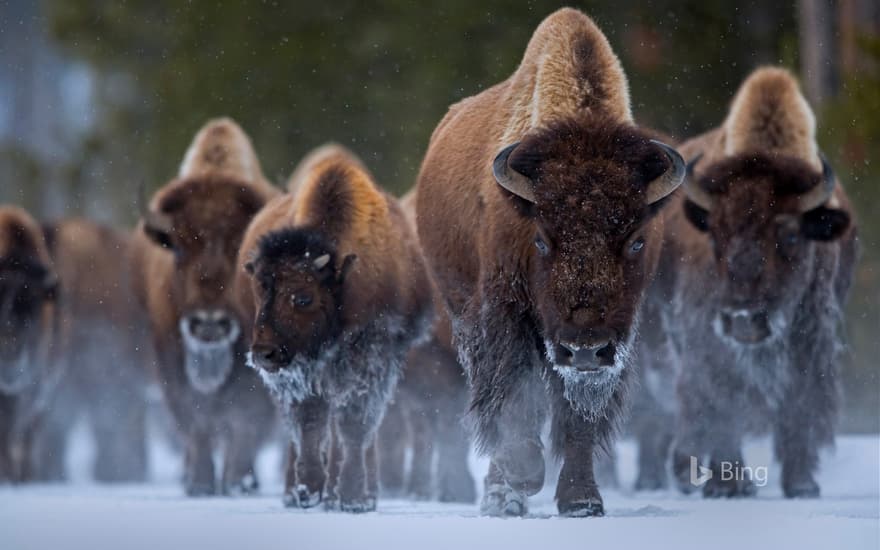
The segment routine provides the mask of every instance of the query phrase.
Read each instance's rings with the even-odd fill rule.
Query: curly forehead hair
[[[760,153],[747,153],[734,156],[709,166],[698,180],[699,185],[711,193],[723,194],[728,191],[732,182],[736,181],[738,185],[751,181],[773,181],[773,193],[780,196],[803,194],[822,182],[822,174],[814,169],[806,162],[798,158],[781,155],[771,155]]]
[[[560,227],[582,227],[587,219],[606,228],[610,225],[624,228],[658,210],[640,200],[649,183],[668,169],[668,161],[663,152],[650,142],[651,136],[631,125],[610,119],[598,119],[584,116],[558,121],[527,136],[510,156],[510,167],[534,180],[538,211],[544,219]]]
[[[268,233],[259,240],[257,248],[257,256],[260,260],[269,264],[275,264],[279,262],[304,258],[316,258],[324,254],[329,254],[332,258],[335,254],[335,246],[317,230],[306,228],[295,228],[291,227]]]

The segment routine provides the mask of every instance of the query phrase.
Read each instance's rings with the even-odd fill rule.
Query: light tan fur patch
[[[504,96],[511,109],[510,121],[503,135],[502,143],[513,143],[530,129],[586,110],[599,112],[621,121],[632,122],[632,117],[627,79],[618,58],[614,53],[605,36],[588,16],[575,9],[563,8],[547,17],[534,32],[519,67],[509,79],[499,85],[507,88]],[[579,74],[585,67],[589,70],[584,74]],[[581,59],[582,54],[590,57]]]
[[[236,122],[228,118],[220,118],[209,121],[197,134],[187,151],[177,176],[181,179],[212,173],[226,173],[246,181],[257,182],[265,181],[260,164],[249,137]]]
[[[817,171],[821,168],[815,136],[816,123],[814,114],[801,92],[797,81],[789,71],[774,67],[764,67],[756,70],[745,80],[734,98],[727,118],[724,123],[724,155],[731,156],[744,152],[755,151],[793,156],[808,161]]]

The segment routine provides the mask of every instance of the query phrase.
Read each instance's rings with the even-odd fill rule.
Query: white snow
[[[778,464],[773,463],[770,440],[761,440],[747,446],[746,457],[750,466],[769,466],[769,482],[754,499],[706,501],[696,495],[682,496],[671,490],[651,493],[603,490],[607,516],[603,518],[567,519],[557,518],[550,486],[530,502],[530,516],[523,519],[480,518],[477,505],[456,505],[379,499],[379,512],[362,515],[286,509],[281,505],[281,450],[271,447],[261,455],[258,467],[263,481],[263,495],[255,497],[189,499],[176,482],[180,463],[168,448],[155,444],[152,451],[153,485],[98,486],[83,479],[90,456],[88,438],[80,434],[69,461],[75,475],[72,484],[0,488],[0,548],[14,550],[57,548],[168,550],[174,548],[206,548],[212,550],[262,548],[404,548],[411,550],[482,548],[527,549],[598,548],[606,549],[647,548],[756,550],[760,549],[880,549],[880,439],[876,436],[848,436],[838,439],[836,452],[825,454],[819,478],[823,496],[818,500],[789,501],[780,496]],[[635,446],[626,440],[619,445],[621,478],[625,486],[630,486],[635,474]],[[474,459],[473,466],[480,476],[485,472],[486,461]]]

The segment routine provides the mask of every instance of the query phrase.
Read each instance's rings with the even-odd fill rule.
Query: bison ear
[[[851,223],[850,215],[846,212],[842,210],[823,207],[818,207],[803,214],[801,227],[801,231],[804,236],[809,239],[819,241],[832,241],[841,237],[847,230]]]
[[[342,263],[337,272],[337,281],[339,284],[343,283],[348,274],[357,258],[356,254],[348,254],[344,259]]]
[[[170,216],[154,212],[147,212],[144,216],[144,221],[143,230],[147,237],[155,243],[165,248],[173,249],[173,244],[171,235],[172,223]]]
[[[708,231],[708,219],[709,211],[705,209],[688,199],[686,199],[683,204],[683,208],[686,219],[695,227],[702,232]]]

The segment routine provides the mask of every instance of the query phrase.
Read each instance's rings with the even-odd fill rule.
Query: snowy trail
[[[491,548],[591,548],[759,549],[763,548],[880,549],[880,438],[873,436],[850,436],[839,439],[835,452],[824,455],[819,479],[824,497],[818,500],[790,501],[783,499],[778,484],[778,465],[772,463],[770,441],[759,440],[745,450],[749,464],[769,466],[769,481],[754,500],[705,501],[696,496],[685,497],[672,492],[638,493],[604,490],[607,517],[592,519],[564,519],[556,517],[551,486],[532,501],[530,517],[520,519],[479,518],[477,507],[380,499],[379,512],[359,516],[313,511],[290,510],[282,508],[278,450],[265,451],[258,466],[266,482],[262,497],[186,499],[175,482],[177,462],[165,449],[153,451],[155,484],[107,487],[76,480],[73,484],[0,489],[0,547],[11,550],[38,548],[138,549],[207,548],[214,550],[253,548],[406,548],[410,549]],[[619,444],[621,479],[626,487],[635,476],[635,448],[630,441]],[[88,458],[79,448],[74,450],[80,465]],[[475,471],[482,475],[486,463],[474,460]]]

